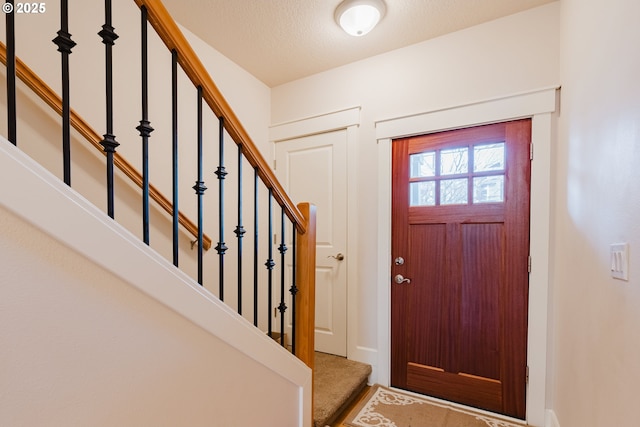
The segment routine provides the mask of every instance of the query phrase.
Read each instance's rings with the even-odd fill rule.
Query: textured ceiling
[[[378,26],[365,37],[352,37],[343,32],[334,21],[334,12],[340,0],[164,0],[164,4],[178,22],[270,87],[278,85],[349,63],[416,43],[554,1],[550,0],[386,0],[387,14]]]

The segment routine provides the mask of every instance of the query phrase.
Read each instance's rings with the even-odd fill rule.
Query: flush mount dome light
[[[335,15],[336,21],[344,31],[353,36],[363,36],[372,30],[382,18],[387,10],[383,0],[345,0],[336,8]]]

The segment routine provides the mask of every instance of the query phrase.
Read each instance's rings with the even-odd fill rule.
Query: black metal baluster
[[[61,0],[61,28],[57,33],[57,37],[52,40],[57,46],[62,58],[62,126],[63,142],[63,177],[64,181],[67,185],[71,185],[70,160],[70,100],[69,77],[69,58],[72,48],[77,44],[71,39],[71,35],[68,31],[68,0]]]
[[[258,212],[258,188],[259,183],[258,176],[258,169],[254,167],[254,256],[253,260],[254,262],[253,269],[254,303],[254,326],[258,326],[258,267],[259,245],[258,239],[259,235]]]
[[[273,231],[272,198],[272,189],[269,189],[268,206],[268,258],[265,264],[268,271],[268,297],[267,295],[268,308],[267,312],[268,316],[268,333],[271,338],[273,330],[272,327],[272,317],[271,313],[272,309],[272,300],[273,270],[275,266],[275,263],[273,259]]]
[[[111,0],[105,0],[105,23],[98,35],[102,37],[102,41],[105,45],[106,95],[106,133],[103,135],[104,139],[100,142],[107,156],[107,212],[110,217],[114,219],[114,180],[113,155],[119,145],[113,133],[113,72],[112,49],[115,41],[118,37],[112,25],[112,13]]]
[[[8,139],[12,144],[17,145],[17,120],[16,97],[16,69],[15,36],[15,15],[12,13],[6,13],[6,51],[7,89],[7,107],[8,129]],[[13,5],[14,1],[10,0],[5,3]]]
[[[198,85],[197,90],[197,159],[198,165],[197,167],[198,179],[193,187],[197,195],[198,217],[198,274],[198,282],[201,286],[203,283],[203,197],[204,193],[207,188],[204,183],[203,178],[203,148],[202,95],[202,87]]]
[[[298,293],[298,289],[296,285],[296,273],[297,269],[296,250],[296,228],[294,223],[292,229],[292,284],[289,290],[291,294],[292,298],[292,308],[291,315],[292,333],[291,342],[292,354],[296,355],[296,339],[295,341],[296,333],[296,294]]]
[[[173,264],[178,268],[179,240],[179,211],[178,204],[179,200],[178,187],[178,81],[178,56],[177,52],[174,48],[172,51],[172,187],[173,209]]]
[[[285,213],[284,208],[282,208],[281,215],[281,237],[278,249],[281,255],[280,270],[281,275],[280,290],[280,303],[278,307],[280,314],[280,322],[281,344],[284,348],[285,345],[285,327],[285,313],[287,309],[285,302],[285,278],[286,268],[285,255],[287,251],[287,247],[285,243]]]
[[[224,118],[220,116],[219,121],[219,165],[215,173],[217,175],[219,182],[219,241],[216,247],[217,252],[219,256],[219,298],[222,302],[224,299],[224,258],[227,248],[224,241],[224,180],[227,174],[224,164]]]
[[[237,310],[239,314],[242,314],[242,266],[243,244],[243,237],[246,232],[243,226],[242,203],[243,196],[242,185],[243,182],[242,177],[242,167],[243,153],[242,146],[238,144],[238,190],[237,194],[238,198],[237,226],[234,232],[237,238],[238,250],[237,272],[238,280],[238,291]]]
[[[142,83],[142,118],[139,125],[136,129],[140,132],[142,139],[143,199],[143,240],[148,246],[150,241],[149,230],[150,215],[149,208],[149,178],[148,145],[150,134],[154,129],[150,125],[148,114],[148,46],[147,29],[148,13],[146,7],[142,5],[141,10],[141,47]]]

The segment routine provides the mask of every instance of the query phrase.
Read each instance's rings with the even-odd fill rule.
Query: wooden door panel
[[[409,248],[407,263],[414,266],[411,282],[407,287],[410,301],[406,315],[407,319],[413,319],[406,325],[409,335],[416,338],[407,357],[409,361],[431,366],[441,367],[450,357],[451,348],[446,348],[442,335],[448,333],[447,289],[445,281],[446,275],[445,265],[446,261],[445,245],[447,236],[447,230],[445,224],[435,224],[431,225],[415,225],[410,227]]]
[[[392,275],[400,274],[411,279],[411,283],[391,284],[391,358],[391,385],[520,418],[525,418],[528,276],[530,162],[529,164],[530,120],[517,121],[397,140],[392,145],[393,168],[392,211],[392,257],[403,256],[407,263],[392,266]],[[442,197],[445,187],[453,179],[465,182],[468,197],[456,192],[456,204],[451,206],[451,199]],[[494,188],[478,187],[483,194],[476,200],[475,179],[485,186],[487,176],[493,177]],[[454,169],[444,165],[461,152]],[[415,190],[422,192],[424,187],[435,193],[420,193],[415,199]],[[487,194],[500,196],[496,199],[483,198]]]
[[[500,305],[502,284],[504,280],[503,249],[503,224],[462,224],[462,274],[460,304],[460,343],[458,372],[499,380],[501,376],[500,367],[500,348],[501,328]]]
[[[436,397],[454,401],[471,406],[480,407],[491,411],[502,412],[502,385],[500,381],[466,374],[455,374],[447,372],[441,369],[413,363],[409,363],[407,370],[407,384],[412,390]]]

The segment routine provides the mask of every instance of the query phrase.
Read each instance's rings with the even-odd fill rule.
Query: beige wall
[[[556,164],[554,275],[554,395],[551,403],[562,427],[582,426],[589,427],[612,426],[629,427],[638,425],[637,407],[640,376],[640,334],[637,329],[640,324],[640,279],[638,267],[640,244],[640,197],[638,192],[640,151],[640,57],[638,53],[640,3],[634,0],[597,1],[561,0],[562,45],[561,50],[562,102]],[[610,277],[609,244],[628,241],[630,248],[630,282],[616,281]]]
[[[0,391],[0,424],[8,426],[178,426],[182,425],[197,426],[221,425],[256,426],[268,419],[276,425],[297,425],[298,389],[265,367],[259,365],[166,307],[127,285],[112,274],[87,262],[83,258],[4,210],[0,210],[0,255],[3,259],[0,307],[2,376]]]
[[[347,285],[355,290],[355,298],[349,301],[349,356],[375,363],[375,354],[382,344],[378,342],[376,285],[377,233],[378,226],[377,173],[378,163],[375,130],[376,121],[431,111],[553,86],[558,84],[559,3],[552,3],[544,6],[345,66],[274,88],[272,92],[272,122],[276,124],[332,112],[355,106],[361,106],[360,125],[357,131],[357,163],[349,165],[357,170],[357,193],[349,196],[356,198],[357,240],[358,259],[349,266],[357,271],[358,281]]]

